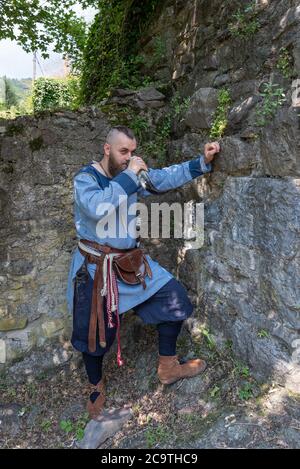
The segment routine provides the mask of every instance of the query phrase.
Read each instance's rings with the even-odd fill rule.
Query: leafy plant
[[[145,131],[148,129],[149,125],[147,120],[143,117],[139,115],[136,115],[132,118],[130,127],[134,132],[137,138],[141,141],[143,140],[143,136]]]
[[[89,418],[87,413],[84,413],[77,421],[75,427],[75,435],[77,440],[81,440],[84,436],[84,430],[86,425],[87,425]]]
[[[23,417],[30,409],[30,407],[22,407],[18,412],[18,414],[17,412],[18,417]]]
[[[38,392],[38,388],[35,382],[30,382],[26,384],[26,390],[30,398],[35,398]]]
[[[249,377],[250,376],[250,372],[249,367],[245,366],[242,366],[241,371],[240,369],[241,376],[245,377]]]
[[[79,4],[84,8],[91,6],[97,7],[98,0],[47,0],[47,2],[36,0],[29,1],[25,0],[6,0],[0,2],[1,13],[0,16],[0,39],[5,39],[16,40],[19,45],[27,52],[41,51],[41,55],[45,58],[49,56],[48,52],[50,43],[54,45],[54,51],[64,53],[74,64],[78,63],[85,45],[87,30],[87,25],[83,18],[78,16],[72,8],[74,5]]]
[[[164,165],[166,163],[167,153],[167,145],[166,145],[170,138],[171,124],[171,116],[168,112],[161,120],[157,126],[155,133],[151,141],[145,142],[142,146],[143,151],[147,160],[151,156],[155,155],[157,163],[160,165]]]
[[[257,336],[260,338],[268,338],[269,336],[269,332],[263,329],[262,329],[258,332]]]
[[[233,14],[231,22],[229,24],[229,30],[233,37],[247,38],[253,35],[259,28],[259,23],[256,17],[257,13],[255,7],[255,3],[250,3],[245,6],[243,10],[239,9],[236,13]]]
[[[250,376],[250,372],[249,367],[240,362],[236,361],[235,364],[234,373],[246,378]]]
[[[42,78],[35,80],[33,88],[33,95],[32,99],[34,112],[57,109],[57,108],[74,109],[78,105],[79,87],[78,79],[74,77],[71,77],[66,79]]]
[[[275,115],[278,109],[286,100],[283,88],[276,84],[269,83],[265,83],[262,92],[259,94],[262,96],[263,100],[259,106],[256,111],[256,117],[257,115],[256,123],[258,126],[262,126],[266,125],[269,120]]]
[[[84,429],[88,421],[88,414],[86,413],[79,417],[79,419],[74,423],[73,423],[69,420],[61,420],[59,425],[62,430],[67,433],[71,433],[72,432],[74,436],[78,440],[82,439],[84,435]]]
[[[150,64],[147,65],[149,66],[153,66],[159,63],[166,57],[167,51],[165,42],[161,36],[156,36],[153,41],[153,45],[154,51],[152,55],[152,59]]]
[[[10,398],[14,399],[17,395],[17,393],[15,389],[11,387],[12,388],[8,388],[6,392],[7,396]]]
[[[61,420],[60,423],[60,427],[64,432],[69,433],[72,431],[73,431],[73,425],[71,421],[69,420]]]
[[[215,139],[222,137],[227,126],[227,115],[231,102],[229,90],[224,88],[219,91],[218,98],[218,102],[210,132],[210,138]]]
[[[182,114],[186,111],[187,111],[190,105],[191,99],[190,97],[184,98],[183,100],[178,91],[173,96],[171,100],[171,104],[172,112],[173,116],[176,117]]]
[[[253,397],[253,387],[251,383],[246,383],[243,387],[239,389],[238,394],[239,398],[242,400],[248,400]]]
[[[203,334],[207,342],[208,347],[210,350],[214,350],[216,348],[216,344],[214,339],[213,338],[208,329],[204,328],[202,330],[202,334]]]
[[[231,351],[233,346],[233,341],[231,339],[227,339],[225,342],[225,348]]]
[[[220,387],[218,386],[214,386],[212,390],[211,390],[209,394],[211,398],[217,398],[220,394]]]
[[[156,160],[158,164],[162,165],[166,164],[167,156],[167,144],[170,139],[170,136],[172,127],[172,123],[175,118],[181,115],[188,109],[190,102],[190,97],[182,98],[177,91],[173,96],[170,101],[170,109],[162,118],[159,122],[156,128],[155,133],[151,140],[152,141],[145,142],[142,147],[146,157],[147,158],[154,154],[156,156]]]
[[[292,76],[293,72],[293,60],[289,52],[286,48],[282,47],[279,52],[279,56],[277,61],[276,68],[280,70],[284,77],[289,78]]]

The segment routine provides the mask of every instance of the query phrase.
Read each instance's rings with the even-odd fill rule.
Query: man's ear
[[[106,142],[106,144],[105,142],[103,149],[104,147],[104,155],[109,156],[110,152],[111,145]]]

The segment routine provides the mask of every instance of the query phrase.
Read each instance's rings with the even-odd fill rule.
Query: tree
[[[5,105],[8,110],[11,106],[17,106],[18,102],[18,99],[16,94],[9,80],[5,77],[4,76],[5,94]]]
[[[76,66],[83,50],[86,38],[87,26],[83,18],[78,17],[75,12],[71,9],[75,4],[80,4],[84,9],[90,6],[97,6],[98,0],[0,0],[0,39],[7,39],[16,40],[19,45],[21,45],[26,52],[33,52],[39,50],[44,59],[49,56],[47,51],[50,44],[53,44],[55,52],[63,53],[69,57],[72,63]]]

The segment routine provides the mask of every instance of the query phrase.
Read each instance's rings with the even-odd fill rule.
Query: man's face
[[[119,133],[112,144],[105,143],[105,153],[109,155],[109,170],[113,177],[126,169],[129,163],[131,156],[133,156],[136,150],[137,146],[136,140],[129,139],[124,133]]]

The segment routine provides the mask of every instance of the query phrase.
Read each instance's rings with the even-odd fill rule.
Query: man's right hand
[[[129,169],[135,173],[136,175],[142,170],[148,171],[148,168],[146,164],[141,157],[135,156],[130,160],[128,167],[126,168]]]

